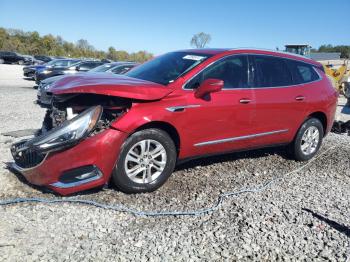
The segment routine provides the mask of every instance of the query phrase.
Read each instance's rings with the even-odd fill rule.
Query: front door
[[[256,104],[251,100],[252,92],[249,88],[248,59],[247,55],[233,55],[224,58],[209,66],[187,83],[184,88],[185,95],[188,108],[186,108],[186,117],[183,122],[185,133],[182,137],[183,145],[187,148],[182,148],[181,158],[191,155],[200,155],[241,149],[247,147],[245,135],[252,133]],[[194,93],[201,83],[208,78],[220,79],[224,81],[224,87],[222,91],[216,93],[212,93],[205,97],[201,98],[195,98]]]

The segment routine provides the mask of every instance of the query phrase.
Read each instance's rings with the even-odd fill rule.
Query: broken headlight
[[[86,110],[80,114],[71,119],[64,122],[59,126],[53,129],[41,136],[39,136],[29,141],[27,146],[43,152],[57,150],[61,149],[64,147],[72,145],[84,138],[91,132],[92,132],[100,118],[102,113],[102,106],[95,106]]]

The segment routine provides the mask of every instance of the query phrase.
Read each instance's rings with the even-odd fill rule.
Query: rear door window
[[[205,69],[186,84],[185,89],[194,89],[198,88],[201,83],[205,80],[210,78],[219,79],[224,81],[224,88],[227,89],[241,88],[245,88],[249,87],[248,82],[248,60],[247,56],[243,55],[235,55],[223,59],[217,62]]]
[[[255,77],[253,78],[255,79],[254,83],[254,87],[279,87],[293,85],[292,75],[284,60],[284,59],[276,57],[260,55],[254,55],[253,58],[253,67],[252,69]]]

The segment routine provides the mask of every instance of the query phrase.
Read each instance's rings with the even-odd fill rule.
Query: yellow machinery
[[[336,69],[328,65],[324,65],[324,69],[326,74],[330,77],[332,82],[334,86],[338,91],[342,93],[348,98],[350,98],[350,91],[349,87],[350,81],[350,72],[348,69],[348,64],[344,62],[345,63],[338,68]]]

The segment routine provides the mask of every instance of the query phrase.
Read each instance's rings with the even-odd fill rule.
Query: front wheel
[[[167,133],[159,129],[145,129],[132,134],[126,141],[123,146],[118,160],[113,172],[113,181],[117,188],[123,192],[128,193],[138,193],[154,191],[164,184],[173,171],[175,166],[177,155],[175,144]]]
[[[308,118],[302,125],[299,129],[297,134],[295,138],[290,147],[291,151],[292,157],[299,161],[305,161],[309,160],[316,155],[318,151],[321,146],[324,133],[323,126],[319,119],[315,118]]]

